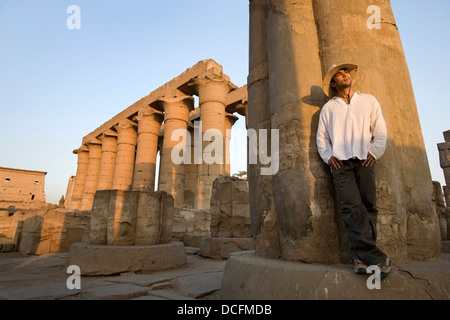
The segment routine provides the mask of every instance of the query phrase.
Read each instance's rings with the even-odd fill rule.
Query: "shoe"
[[[386,260],[378,265],[379,269],[380,267],[381,279],[384,279],[391,271],[391,260],[388,258],[386,258]]]
[[[362,261],[358,259],[354,259],[353,262],[353,268],[355,273],[360,274],[366,274],[368,266]]]

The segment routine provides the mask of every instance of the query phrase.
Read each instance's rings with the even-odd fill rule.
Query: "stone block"
[[[5,252],[14,252],[15,250],[15,244],[13,243],[5,243],[0,245],[1,246],[0,251]]]
[[[438,146],[439,153],[440,165],[442,169],[449,168],[450,166],[450,142],[445,142],[443,143],[439,143]]]
[[[101,191],[97,191],[94,198],[93,207],[91,212],[90,227],[90,243],[94,245],[107,245],[107,234],[108,216],[111,194],[111,190],[103,190]]]
[[[184,246],[195,247],[200,247],[202,239],[205,238],[205,235],[201,234],[184,234],[182,237],[182,242],[186,245]]]
[[[445,186],[443,187],[444,193],[446,204],[447,207],[450,207],[450,188],[449,186]]]
[[[450,185],[450,167],[445,168],[443,169],[445,181],[446,181],[446,185]]]
[[[137,212],[137,219],[134,245],[154,245],[162,243],[167,243],[171,240],[172,234],[173,208],[173,198],[168,196],[166,192],[139,192]],[[171,201],[170,205],[167,201]]]
[[[220,296],[220,300],[379,300],[450,300],[450,262],[442,260],[430,262],[412,262],[398,266],[394,265],[390,274],[380,282],[380,290],[375,289],[371,290],[367,287],[368,276],[357,275],[353,271],[351,265],[335,264],[306,264],[289,261],[263,258],[250,252],[232,253],[225,266]]]
[[[444,139],[446,142],[450,142],[450,130],[446,130],[448,131],[443,132]]]
[[[136,191],[106,190],[104,191],[98,191],[94,199],[92,214],[90,236],[90,243],[94,245],[111,245],[120,246],[143,245],[154,245],[170,242],[172,235],[172,231],[174,203],[173,197],[167,193],[162,191],[155,192],[151,191]]]
[[[169,243],[151,246],[112,246],[92,245],[84,243],[76,243],[71,246],[69,254],[66,261],[66,268],[71,265],[75,265],[80,267],[81,275],[90,276],[115,275],[128,272],[144,273],[148,272],[159,271],[183,266],[187,260],[184,244],[178,241],[173,241]]]
[[[107,244],[114,246],[127,246],[134,245],[135,235],[138,193],[134,191],[112,190],[109,205],[107,225]]]
[[[255,249],[254,238],[224,238],[210,237],[206,237],[201,240],[199,255],[206,257],[219,260],[224,259],[228,259],[229,255],[234,252],[251,250]]]

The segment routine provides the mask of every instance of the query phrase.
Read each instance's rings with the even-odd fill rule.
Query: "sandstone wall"
[[[33,209],[17,212],[12,217],[9,229],[6,235],[10,238],[15,238],[18,229],[19,231],[16,247],[16,250],[26,254],[35,254],[39,255],[44,254],[62,252],[68,252],[72,244],[78,242],[83,242],[87,240],[86,234],[89,230],[90,216],[88,212],[73,212],[58,208],[43,208],[39,209]]]
[[[21,209],[26,209],[44,204],[46,202],[44,189],[45,187],[45,177],[46,173],[37,171],[25,170],[6,168],[0,167],[0,208],[7,208],[10,206],[15,206]]]
[[[222,176],[213,181],[211,200],[211,236],[222,238],[252,238],[249,204],[248,182],[237,178],[228,176]]]

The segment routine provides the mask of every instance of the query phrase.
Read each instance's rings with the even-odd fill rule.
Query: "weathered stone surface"
[[[446,130],[448,131],[443,132],[444,139],[446,142],[450,142],[450,130]]]
[[[94,245],[107,245],[107,238],[108,220],[111,191],[109,190],[97,191],[94,199],[90,222],[90,243]]]
[[[211,236],[210,227],[211,219],[211,215],[209,211],[197,209],[174,208],[174,212],[172,232],[172,236],[177,239],[183,242],[187,245],[193,245],[193,242],[186,243],[185,240],[188,241],[190,240],[188,239],[199,238]]]
[[[21,209],[27,209],[40,207],[46,205],[46,202],[44,189],[46,172],[0,167],[0,208],[7,209],[11,206],[15,206]]]
[[[90,234],[91,244],[104,245],[121,245],[125,246],[134,245],[153,245],[167,243],[172,239],[172,233],[173,211],[174,208],[173,197],[163,191],[154,192],[150,191],[135,191],[107,190],[105,191],[98,191],[94,200],[92,214]]]
[[[211,236],[223,238],[252,238],[250,215],[248,189],[248,185],[247,181],[232,177],[227,176],[223,176],[216,179],[213,184],[211,199]]]
[[[149,272],[162,270],[179,267],[186,263],[186,254],[183,243],[176,241],[169,242],[171,243],[149,246],[112,246],[92,245],[84,243],[76,243],[72,245],[66,262],[66,266],[75,265],[80,267],[82,275],[96,276],[101,275],[111,275],[129,272]]]
[[[402,265],[393,267],[393,271],[380,284],[382,290],[369,290],[367,286],[368,276],[354,274],[350,265],[332,264],[305,264],[272,259],[265,259],[257,256],[251,252],[233,253],[229,258],[225,267],[221,291],[221,300],[431,300],[450,300],[450,262],[442,260],[431,262],[412,262]]]
[[[448,236],[447,222],[446,213],[446,209],[443,191],[440,183],[436,181],[433,181],[433,186],[434,190],[433,195],[433,202],[436,210],[436,214],[438,215],[440,227],[441,237],[442,240],[447,240]]]
[[[448,207],[450,207],[450,186],[443,186],[444,194],[447,208]]]
[[[271,130],[270,96],[269,91],[268,30],[267,7],[268,2],[265,0],[254,0],[250,2],[250,29],[249,37],[250,43],[249,58],[248,95],[248,112],[247,121],[249,130]],[[257,163],[249,163],[247,171],[250,197],[249,202],[252,225],[252,233],[255,240],[256,250],[263,256],[277,258],[280,256],[280,244],[276,213],[274,202],[274,196],[273,175],[261,175],[261,168],[264,167],[258,160]],[[253,154],[257,154],[257,148],[249,148],[249,155]]]
[[[207,257],[215,259],[228,259],[229,255],[234,252],[250,250],[255,250],[255,243],[253,238],[224,238],[204,237],[201,242],[199,254],[204,257]]]
[[[11,238],[15,238],[17,251],[28,254],[41,254],[63,252],[68,252],[72,244],[81,241],[84,237],[85,232],[89,230],[90,216],[87,212],[72,212],[65,209],[44,209],[29,210],[23,211],[14,215],[9,232],[12,236]],[[24,223],[20,233],[16,235],[19,223]]]

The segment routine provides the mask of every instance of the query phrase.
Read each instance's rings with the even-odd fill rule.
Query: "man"
[[[337,197],[347,234],[351,243],[349,255],[356,273],[365,274],[369,265],[376,265],[380,267],[381,276],[385,277],[391,270],[391,261],[383,251],[376,246],[377,233],[377,217],[375,167],[376,162],[385,152],[387,137],[387,131],[380,104],[374,96],[353,91],[352,85],[358,66],[353,64],[332,65],[325,77],[324,82],[324,91],[331,99],[326,103],[321,111],[317,135],[317,145],[321,158],[330,166]]]

